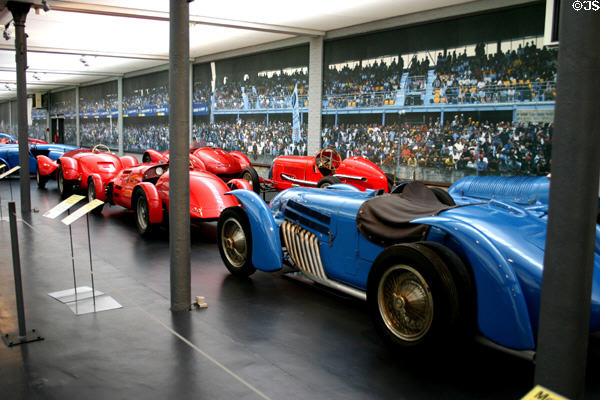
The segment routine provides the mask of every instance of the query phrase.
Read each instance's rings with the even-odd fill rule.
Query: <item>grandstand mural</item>
[[[11,102],[5,102],[0,104],[0,133],[12,134],[12,129],[10,121],[11,120],[10,116],[11,108]]]
[[[80,123],[80,142],[82,146],[93,146],[97,144],[104,144],[113,149],[118,149],[118,93],[117,95],[118,85],[117,81],[113,81],[101,84],[83,87],[79,89]],[[75,129],[75,127],[70,120],[65,120],[65,131],[70,128]]]
[[[167,149],[168,143],[169,84],[169,74],[167,70],[155,73],[123,79],[123,114],[124,120],[123,135],[124,151],[138,151],[148,148],[154,148],[163,151]],[[166,138],[163,137],[166,129]]]
[[[32,109],[32,125],[28,129],[28,133],[29,137],[35,138],[47,141],[48,139],[46,134],[48,125],[48,117],[47,110],[43,109]],[[74,131],[72,135],[75,135]]]
[[[72,89],[49,94],[50,100],[50,104],[49,113],[54,122],[51,121],[51,124],[58,124],[57,119],[64,120],[64,136],[61,140],[66,144],[76,145],[76,140],[75,121],[77,112],[76,103],[76,93],[75,89]],[[60,141],[56,138],[52,138],[53,141]]]
[[[210,93],[209,104],[210,109],[205,117],[194,112],[193,137],[195,144],[221,147],[228,150],[238,150],[247,153],[254,162],[268,162],[278,155],[289,154],[304,154],[306,150],[306,116],[308,105],[308,47],[307,45],[214,62],[212,66],[208,64],[196,66],[194,70],[194,98],[209,98],[203,93]]]
[[[435,171],[446,171],[452,174],[451,181],[472,173],[517,174],[545,174],[550,170],[552,121],[556,91],[556,50],[543,47],[544,7],[538,4],[505,11],[326,42],[324,52],[323,112],[322,147],[336,147],[344,156],[361,155],[380,165],[385,171],[401,176],[422,179],[442,176]]]

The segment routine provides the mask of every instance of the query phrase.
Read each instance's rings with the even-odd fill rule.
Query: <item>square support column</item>
[[[308,123],[307,146],[307,155],[315,155],[321,148],[322,99],[323,71],[323,37],[310,38],[309,47],[309,78],[308,107]]]

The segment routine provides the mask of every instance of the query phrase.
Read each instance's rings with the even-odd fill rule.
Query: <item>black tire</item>
[[[259,176],[257,172],[253,167],[249,166],[244,169],[241,174],[241,179],[243,179],[251,183],[254,192],[258,194],[260,194],[260,183]]]
[[[95,199],[96,199],[96,194],[94,182],[92,177],[88,178],[87,199],[89,203]],[[101,205],[93,209],[91,212],[92,213],[96,215],[101,215],[104,204]]]
[[[46,185],[47,181],[48,183],[48,178],[49,177],[40,175],[39,167],[38,169],[36,166],[36,179],[37,185],[39,189],[45,189]]]
[[[245,211],[240,207],[231,207],[223,211],[218,221],[217,230],[217,242],[220,254],[225,265],[231,274],[240,277],[248,277],[256,271],[252,263],[252,237],[250,225]]]
[[[427,247],[419,244],[400,244],[389,247],[380,254],[373,264],[367,284],[367,294],[368,308],[377,330],[383,338],[385,342],[398,349],[410,349],[431,348],[443,342],[454,329],[457,322],[459,311],[459,301],[456,287],[448,267],[436,253]]]
[[[65,198],[69,197],[73,192],[73,185],[70,181],[65,179],[64,176],[62,166],[59,166],[57,173],[58,190],[59,192],[60,197],[64,199]]]
[[[134,198],[134,202],[132,202],[132,206],[135,205],[135,215],[136,227],[140,235],[144,237],[151,237],[157,232],[159,224],[151,223],[149,217],[149,208],[147,198],[143,190],[138,190]]]
[[[417,243],[424,245],[432,250],[443,259],[449,270],[456,286],[459,304],[459,310],[458,321],[454,337],[457,340],[466,342],[473,338],[477,330],[476,319],[477,308],[476,303],[476,290],[471,270],[465,264],[455,252],[440,243],[423,241]]]
[[[446,190],[437,187],[434,187],[430,188],[433,192],[438,200],[442,203],[449,206],[454,206],[456,205],[453,199],[448,193]]]
[[[338,184],[342,182],[341,181],[340,179],[334,176],[326,176],[319,180],[319,181],[317,185],[318,188],[323,188],[334,184]]]

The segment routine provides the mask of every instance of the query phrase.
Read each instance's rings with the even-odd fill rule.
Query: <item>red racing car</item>
[[[165,163],[156,164],[144,163],[139,165],[121,170],[111,182],[106,185],[105,193],[95,193],[98,198],[102,197],[107,203],[134,210],[136,214],[136,226],[139,233],[143,236],[148,236],[155,232],[161,222],[162,223],[169,208],[169,165]],[[213,221],[218,219],[223,209],[240,204],[234,196],[225,196],[226,193],[233,189],[245,189],[252,190],[250,183],[242,179],[232,179],[226,184],[223,180],[211,173],[197,168],[191,160],[189,173],[190,185],[190,216],[192,220],[203,221]]]
[[[201,163],[205,170],[217,176],[226,182],[232,179],[244,179],[252,184],[252,188],[256,193],[260,193],[260,180],[258,174],[245,154],[237,151],[229,152],[219,148],[209,147],[198,147],[190,149],[190,154],[196,157]],[[152,162],[150,163],[168,162],[169,156],[169,151],[161,153],[155,150],[150,149],[145,151],[142,158],[142,162]],[[195,165],[198,162],[194,161]]]
[[[89,200],[97,198],[104,201],[104,188],[106,184],[114,179],[121,170],[138,165],[139,161],[134,156],[125,156],[119,157],[111,152],[107,146],[99,144],[90,149],[79,149],[67,152],[55,161],[43,155],[37,156],[38,166],[38,186],[43,187],[49,178],[56,178],[58,182],[58,189],[61,197],[66,198],[77,189],[87,190]],[[102,207],[97,207],[93,212],[100,213]]]
[[[386,192],[390,192],[390,185],[384,172],[376,165],[364,157],[356,156],[349,157],[342,161],[342,157],[335,148],[325,148],[318,152],[315,157],[307,156],[280,156],[274,160],[269,173],[269,179],[262,181],[277,191],[283,190],[295,186],[316,187],[321,188],[332,184],[345,183],[356,187],[363,191],[367,189],[382,189]]]

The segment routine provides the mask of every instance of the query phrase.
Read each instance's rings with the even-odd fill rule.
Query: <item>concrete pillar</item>
[[[191,143],[193,138],[193,73],[189,73],[189,125],[188,130],[189,128],[189,134],[188,143]],[[189,71],[193,71],[193,62],[189,62]]]
[[[323,37],[310,38],[309,47],[309,82],[308,105],[308,124],[307,147],[307,154],[312,155],[317,153],[321,147],[322,102],[323,68]]]
[[[117,93],[118,99],[117,104],[118,112],[117,116],[118,116],[117,126],[118,134],[118,152],[120,157],[124,154],[123,135],[123,78],[119,77],[117,80]]]
[[[595,12],[575,11],[571,2],[562,1],[560,6],[558,75],[552,153],[552,171],[542,287],[535,376],[535,382],[569,399],[583,399],[589,330],[591,295],[596,235],[596,225],[600,161],[600,119],[598,115],[597,95],[600,91],[600,57],[596,38],[600,37],[600,14]]]
[[[27,48],[25,30],[25,21],[31,4],[11,1],[6,4],[13,16],[13,22],[15,29],[15,50],[16,66],[17,98],[18,128],[19,158],[19,163],[21,167],[20,178],[21,215],[25,217],[31,214],[30,181],[29,150],[28,141],[27,100],[26,78],[27,58]]]
[[[189,186],[189,76],[190,72],[189,55],[189,5],[187,1],[175,0],[170,0],[170,43],[169,86],[170,108],[169,116],[170,184],[169,194],[170,198],[169,216],[170,248],[170,278],[171,310],[176,312],[189,310],[191,305],[190,241],[190,209]]]

